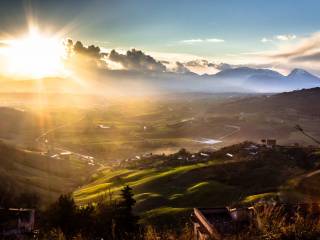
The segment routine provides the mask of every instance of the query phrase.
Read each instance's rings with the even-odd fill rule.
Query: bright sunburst
[[[63,64],[64,48],[61,40],[53,36],[47,36],[34,29],[29,31],[27,35],[21,38],[7,41],[7,47],[6,51],[7,59],[7,69],[9,73],[13,75],[26,77],[39,78],[53,76],[58,76],[64,73],[64,69]]]

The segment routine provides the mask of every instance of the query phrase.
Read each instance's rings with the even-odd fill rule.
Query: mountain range
[[[305,88],[311,88],[315,87],[320,86],[320,78],[302,69],[295,69],[291,71],[291,73],[286,76],[279,73],[275,71],[267,69],[258,69],[246,67],[241,67],[239,68],[229,69],[221,71],[214,75],[206,75],[205,78],[213,79],[217,80],[221,83],[227,83],[233,86],[238,86],[242,88],[250,91],[259,92],[277,92],[290,91]]]
[[[140,72],[124,70],[104,70],[98,71],[91,76],[85,78],[81,83],[75,81],[70,78],[52,78],[42,79],[41,88],[48,92],[66,92],[107,94],[111,92],[122,94],[147,94],[171,92],[269,92],[267,93],[289,91],[306,88],[320,87],[320,78],[302,69],[294,69],[287,75],[283,75],[276,71],[268,69],[260,69],[244,67],[226,69],[211,75],[206,74],[200,75],[190,72],[177,73],[175,72]],[[4,78],[1,82],[1,92],[35,92],[39,91],[39,80],[7,80]]]

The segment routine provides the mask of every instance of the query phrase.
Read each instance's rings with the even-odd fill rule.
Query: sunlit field
[[[139,240],[270,239],[274,240],[297,239],[320,239],[320,70],[320,34],[316,23],[320,21],[318,10],[320,6],[316,0],[296,1],[220,1],[216,0],[192,1],[97,1],[56,1],[48,0],[36,1],[2,0],[0,10],[0,239],[119,240]]]

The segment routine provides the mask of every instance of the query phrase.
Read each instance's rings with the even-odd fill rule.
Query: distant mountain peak
[[[317,77],[303,69],[297,68],[295,68],[295,70],[294,68],[288,76],[289,78],[296,77],[302,77],[300,76],[306,77],[310,77],[317,78]]]

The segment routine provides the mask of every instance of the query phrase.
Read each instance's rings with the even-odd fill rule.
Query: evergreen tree
[[[132,209],[136,202],[136,201],[133,197],[134,195],[131,187],[127,185],[121,191],[121,196],[122,200],[121,204],[125,211],[127,211],[128,214],[132,214]]]
[[[134,204],[135,206],[136,201],[133,197],[134,195],[132,189],[132,188],[127,185],[121,191],[121,199],[119,205],[118,213],[118,217],[116,219],[116,231],[117,239],[133,239],[135,238],[138,231],[138,222],[139,218],[138,217],[134,215],[133,210]]]
[[[61,230],[67,240],[72,238],[77,232],[77,208],[75,203],[73,199],[70,195],[61,195],[56,203],[54,203],[51,207],[48,212],[49,220],[49,224],[53,227]]]

